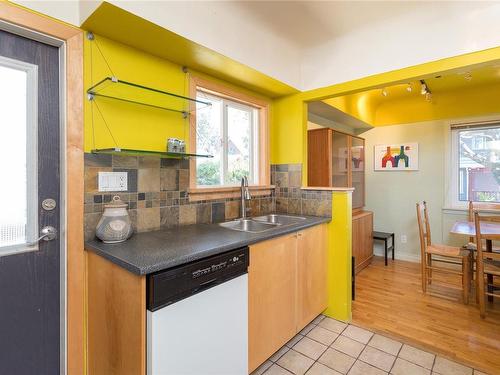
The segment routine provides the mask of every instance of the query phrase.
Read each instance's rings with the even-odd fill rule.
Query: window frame
[[[448,128],[450,152],[449,155],[449,171],[448,190],[446,206],[455,209],[460,209],[465,210],[468,206],[468,201],[463,201],[459,200],[460,181],[459,164],[460,160],[459,153],[458,137],[460,130],[488,128],[496,127],[500,128],[500,119],[494,119],[488,120],[474,122],[460,123],[450,123]]]
[[[234,108],[249,113],[250,130],[249,151],[249,174],[248,178],[250,183],[253,184],[258,185],[258,157],[260,145],[255,143],[255,139],[257,139],[259,134],[258,123],[258,108],[230,99],[214,95],[201,90],[197,90],[197,98],[200,92],[206,96],[202,97],[211,101],[220,101],[221,107],[221,116],[222,122],[221,126],[222,148],[222,164],[221,177],[224,182],[228,171],[228,154],[229,146],[228,142],[229,138],[228,121],[228,108]],[[233,187],[240,185],[238,184],[226,184],[211,186],[213,185],[195,185],[199,188]]]
[[[257,110],[258,124],[257,133],[253,140],[258,143],[257,155],[254,155],[254,170],[256,174],[257,184],[250,184],[250,189],[253,195],[263,195],[270,194],[272,187],[270,183],[269,138],[269,112],[270,102],[264,99],[256,97],[217,82],[191,75],[189,81],[189,91],[192,98],[196,97],[198,91],[202,91],[209,95],[216,96],[233,103],[252,107]],[[239,196],[239,186],[198,186],[196,175],[196,159],[190,159],[189,194],[189,201],[195,201],[213,199],[230,198]],[[190,130],[189,135],[189,151],[195,153],[196,151],[196,104],[191,102],[189,121]]]

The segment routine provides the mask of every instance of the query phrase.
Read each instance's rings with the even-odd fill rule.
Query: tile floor
[[[320,315],[284,346],[274,354],[268,360],[252,373],[252,375],[288,375],[292,374],[301,375],[337,375],[341,374],[356,375],[381,375],[385,374],[404,375],[486,375],[479,371],[436,355],[371,332],[367,330]]]

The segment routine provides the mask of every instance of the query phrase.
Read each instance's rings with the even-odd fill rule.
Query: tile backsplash
[[[276,164],[271,166],[271,183],[276,186],[274,195],[276,208],[276,212],[303,215],[331,217],[332,197],[331,191],[309,190],[301,190],[302,182],[302,164]]]
[[[121,199],[129,205],[129,213],[135,232],[143,232],[196,223],[214,223],[234,219],[240,217],[240,198],[232,198],[190,202],[188,197],[189,177],[189,161],[178,159],[161,159],[153,157],[122,156],[85,153],[85,241],[95,238],[95,229],[106,203],[110,202],[114,195],[119,195]],[[271,166],[271,183],[277,187],[269,196],[252,197],[250,204],[250,215],[254,216],[274,212],[321,216],[331,216],[331,191],[301,191],[302,168],[300,164],[278,164]],[[99,192],[97,184],[99,171],[114,171],[127,172],[127,191],[119,192]]]
[[[143,232],[183,225],[199,223],[214,223],[234,219],[240,216],[240,198],[221,199],[193,202],[189,202],[188,196],[189,178],[189,161],[180,159],[161,159],[153,157],[122,156],[85,153],[85,240],[93,239],[95,235],[95,228],[102,214],[105,204],[111,201],[113,196],[117,195],[129,205],[129,214],[135,231]],[[99,192],[97,184],[99,171],[119,171],[128,173],[127,186],[129,190],[122,192]],[[268,196],[253,197],[250,205],[251,215],[267,214],[275,211],[274,192]]]

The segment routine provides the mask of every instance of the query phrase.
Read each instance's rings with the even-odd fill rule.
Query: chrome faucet
[[[246,207],[247,201],[251,201],[251,197],[250,192],[248,186],[248,180],[246,176],[243,176],[241,180],[241,215],[242,219],[243,219],[247,218],[247,214],[248,208]]]

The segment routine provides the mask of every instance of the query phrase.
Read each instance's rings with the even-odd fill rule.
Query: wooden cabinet
[[[327,262],[326,225],[322,224],[300,232],[255,244],[250,246],[249,287],[249,373],[254,370],[287,342],[299,331],[325,309],[327,304],[326,281]]]
[[[370,264],[373,257],[373,213],[369,211],[361,211],[353,214],[352,229],[352,254],[355,258],[355,272],[357,273]]]
[[[333,130],[329,128],[308,130],[308,186],[329,187],[354,187],[352,202],[353,209],[363,208],[365,201],[365,181],[364,177],[365,167],[365,158],[364,139],[356,136],[347,134]]]
[[[251,372],[267,359],[293,335],[295,331],[295,315],[290,312],[295,312],[296,300],[296,263],[297,241],[296,233],[251,245],[250,248],[250,265],[248,270],[249,310],[249,372]]]
[[[353,215],[352,230],[352,252],[356,262],[356,273],[369,264],[373,256],[373,241],[372,237],[373,227],[373,213],[361,210],[365,204],[365,143],[363,138],[347,134],[328,128],[308,130],[308,186],[329,187],[353,187],[352,200]]]
[[[327,307],[327,233],[326,224],[321,224],[301,231],[258,243],[250,246],[250,264],[248,270],[248,290],[249,374],[279,349]],[[88,366],[90,374],[119,375],[123,374],[142,375],[146,373],[146,277],[135,275],[92,252],[87,252],[88,318]]]
[[[104,374],[109,375],[146,375],[146,277],[136,275],[90,251],[87,254],[87,279],[88,293],[87,313],[88,319],[87,327],[88,347],[88,373],[94,375]]]
[[[297,330],[299,331],[308,324],[327,307],[327,285],[326,281],[327,273],[327,245],[326,247],[327,238],[326,225],[320,225],[298,233],[297,260]]]
[[[331,133],[331,129],[324,128],[326,129],[317,129],[308,131],[308,186],[331,186],[331,180],[333,160],[332,155],[332,137],[328,135]]]

